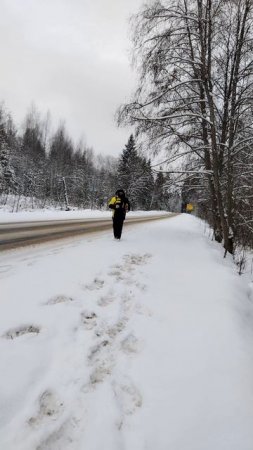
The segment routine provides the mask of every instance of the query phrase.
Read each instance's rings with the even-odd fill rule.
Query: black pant
[[[124,218],[120,217],[114,217],[113,220],[113,226],[114,236],[116,239],[120,239],[121,238],[122,230],[123,226]]]

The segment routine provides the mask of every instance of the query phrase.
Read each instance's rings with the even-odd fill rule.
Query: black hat
[[[116,195],[123,196],[125,196],[125,193],[123,189],[119,189],[116,191]]]

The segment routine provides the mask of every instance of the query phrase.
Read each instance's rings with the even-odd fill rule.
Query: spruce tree
[[[0,193],[12,191],[15,191],[16,186],[15,179],[14,170],[10,167],[9,160],[9,153],[7,145],[2,136],[0,136]]]
[[[120,157],[118,169],[118,186],[125,190],[133,208],[144,209],[149,209],[150,201],[152,194],[153,182],[153,178],[150,163],[143,157],[138,154],[135,142],[133,135],[131,135]]]
[[[137,167],[137,163],[138,159],[135,143],[133,135],[131,135],[123,151],[119,161],[118,176],[119,187],[122,187],[128,194],[133,193],[135,182],[135,176]]]

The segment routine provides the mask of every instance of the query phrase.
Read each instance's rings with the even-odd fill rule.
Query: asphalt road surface
[[[29,222],[14,222],[0,224],[0,250],[19,247],[31,244],[36,244],[52,240],[73,236],[79,234],[91,233],[106,230],[112,228],[112,220],[109,216],[108,218],[90,219],[80,219],[37,221]],[[156,220],[167,219],[176,215],[176,213],[171,214],[159,214],[152,216],[130,217],[125,220],[124,226]]]

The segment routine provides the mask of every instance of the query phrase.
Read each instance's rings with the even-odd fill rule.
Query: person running
[[[125,193],[123,189],[118,189],[115,194],[115,196],[113,196],[109,202],[109,208],[113,210],[113,214],[112,216],[113,222],[113,226],[114,238],[120,240],[122,232],[123,224],[127,212],[130,211],[130,203],[128,199],[126,198]]]

